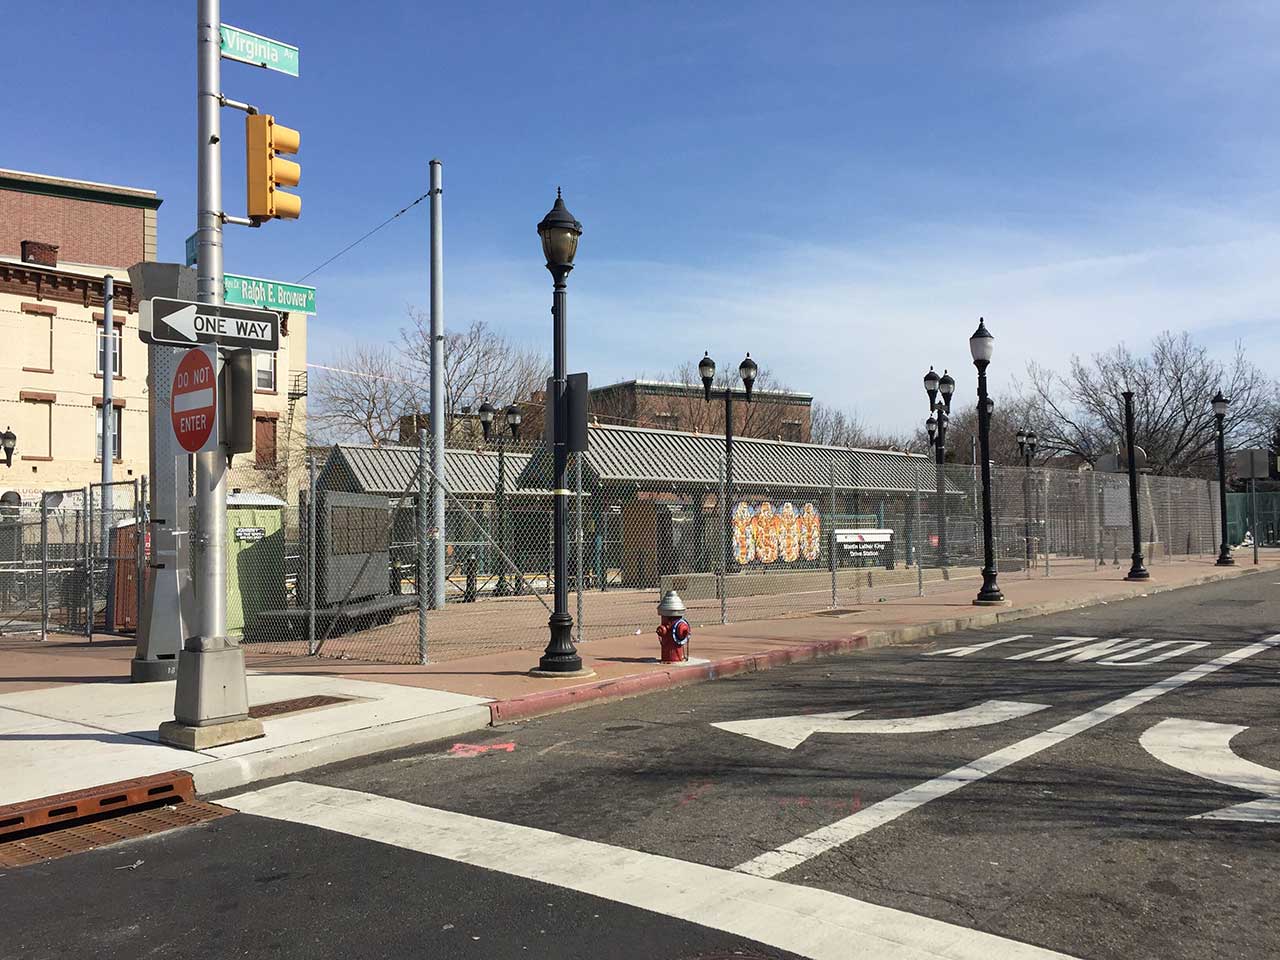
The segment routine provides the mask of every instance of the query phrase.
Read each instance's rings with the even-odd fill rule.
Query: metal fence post
[[[719,473],[719,495],[720,513],[717,570],[719,582],[720,620],[722,625],[727,623],[727,581],[726,558],[732,545],[725,542],[728,536],[729,510],[727,502],[727,469],[725,461],[721,458]]]
[[[1043,519],[1042,534],[1042,547],[1044,555],[1044,571],[1045,577],[1050,577],[1050,532],[1049,487],[1051,480],[1050,474],[1046,471],[1042,487],[1043,493],[1041,515]]]
[[[41,521],[41,641],[45,642],[48,638],[49,600],[48,541],[48,510],[47,497],[46,493],[41,493],[40,503]]]
[[[837,594],[837,557],[834,524],[836,509],[835,474],[835,466],[833,462],[830,473],[829,520],[831,527],[829,540],[829,561],[831,585],[831,608],[838,607]]]
[[[430,507],[431,485],[426,467],[428,459],[428,437],[426,431],[419,429],[418,500],[417,530],[418,541],[416,581],[418,614],[418,664],[428,664],[428,615],[431,591],[427,583],[429,536],[428,511]]]
[[[913,546],[917,573],[917,597],[924,597],[923,565],[922,560],[921,545],[919,541],[921,524],[919,523],[921,494],[918,464],[913,471],[914,481],[914,491],[912,503],[912,511],[916,518],[913,535],[916,542]]]
[[[583,534],[582,475],[582,452],[575,452],[574,457],[575,479],[575,499],[576,503],[575,516],[576,527],[575,550],[576,554],[575,575],[576,599],[576,618],[575,623],[576,643],[582,643],[583,601]]]
[[[316,634],[316,584],[318,568],[317,519],[316,488],[317,472],[316,458],[312,455],[308,460],[307,537],[307,561],[306,565],[307,577],[308,631],[308,655],[315,655],[317,651]]]
[[[137,584],[136,592],[135,629],[140,632],[147,587],[146,572],[147,534],[150,516],[148,478],[144,473],[139,479],[138,505],[135,524],[135,556]]]
[[[92,485],[82,488],[86,510],[86,521],[84,526],[85,596],[86,601],[85,618],[85,633],[91,643],[93,638],[94,604],[93,543],[93,532]]]

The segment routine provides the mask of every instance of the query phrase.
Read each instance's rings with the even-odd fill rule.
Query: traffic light
[[[278,154],[297,154],[301,137],[297,130],[276,123],[273,116],[265,114],[249,114],[246,119],[247,189],[247,215],[256,220],[276,218],[295,219],[300,216],[301,198],[278,188],[282,186],[296,186],[300,181],[300,167],[296,162],[283,158]]]

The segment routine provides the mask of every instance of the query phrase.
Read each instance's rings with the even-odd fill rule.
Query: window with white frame
[[[113,325],[110,339],[112,354],[111,358],[114,377],[122,377],[122,327],[118,325]],[[107,340],[103,324],[97,324],[97,359],[96,373],[100,375],[104,374],[106,358],[105,352]]]
[[[112,421],[112,440],[113,460],[119,460],[122,456],[122,419],[123,408],[114,405]],[[103,455],[103,407],[98,407],[96,411],[96,458],[101,459]]]
[[[277,368],[276,363],[276,356],[275,352],[255,351],[255,388],[259,390],[273,391],[277,390],[276,383]]]

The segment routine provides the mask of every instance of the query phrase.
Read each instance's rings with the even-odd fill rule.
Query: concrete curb
[[[792,646],[763,653],[734,657],[695,666],[681,667],[557,689],[487,704],[493,726],[575,709],[602,700],[622,699],[717,679],[745,672],[757,672],[792,663],[810,661],[821,657],[845,655],[863,649],[914,642],[932,636],[1128,600],[1263,572],[1267,569],[1234,569],[1230,572],[1209,573],[1188,582],[1175,585],[1148,584],[1141,592],[1122,597],[1097,593],[1062,601],[1050,601],[1015,609],[1000,608],[944,620],[886,630],[874,630],[847,638]]]
[[[269,749],[237,757],[222,758],[199,764],[193,764],[189,769],[197,794],[202,796],[226,791],[257,781],[286,776],[317,767],[428,742],[485,728],[491,725],[489,704],[473,704],[443,712]]]

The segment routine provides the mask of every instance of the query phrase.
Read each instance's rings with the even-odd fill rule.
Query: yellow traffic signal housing
[[[301,137],[297,130],[276,123],[273,116],[264,114],[250,114],[246,118],[247,187],[247,211],[249,217],[260,220],[274,218],[296,219],[300,216],[301,198],[280,189],[281,186],[297,186],[300,178],[300,165],[278,154],[297,154]]]

